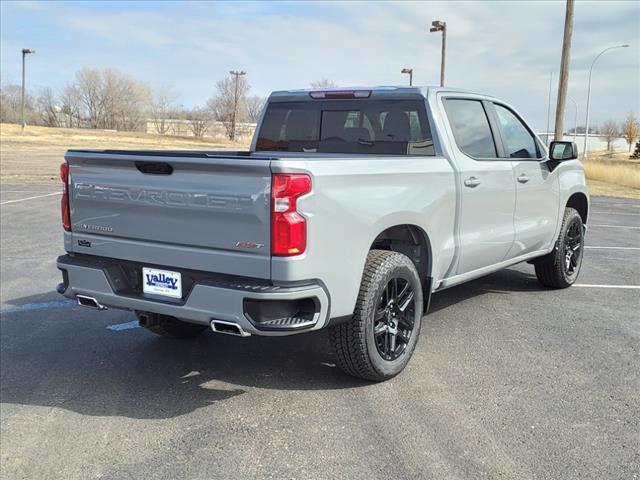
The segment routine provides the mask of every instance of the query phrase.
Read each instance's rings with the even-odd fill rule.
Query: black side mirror
[[[554,160],[559,162],[569,160],[578,159],[578,150],[577,146],[575,142],[563,141],[552,141],[549,148],[549,159]]]

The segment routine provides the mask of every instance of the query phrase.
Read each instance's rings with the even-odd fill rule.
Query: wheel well
[[[431,280],[432,254],[430,241],[426,233],[421,228],[414,225],[405,224],[391,227],[380,233],[373,242],[370,249],[377,249],[394,251],[405,255],[410,258],[416,267],[422,284],[425,312],[428,307],[431,291]]]
[[[586,195],[582,193],[574,193],[568,200],[566,206],[572,208],[576,209],[582,218],[583,224],[587,224],[588,212],[588,204]]]

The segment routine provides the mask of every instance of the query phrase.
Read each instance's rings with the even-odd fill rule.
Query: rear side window
[[[495,145],[488,118],[481,101],[462,99],[447,99],[445,103],[446,112],[450,123],[453,129],[455,139],[458,146],[463,152],[472,157],[479,158],[496,158],[497,154]]]
[[[538,153],[534,137],[518,117],[508,109],[498,104],[494,104],[507,154],[511,158],[538,158]]]
[[[257,151],[276,151],[365,154],[414,155],[435,155],[431,133],[424,101],[416,100],[313,100],[297,102],[278,102],[269,104],[259,132],[256,147]]]

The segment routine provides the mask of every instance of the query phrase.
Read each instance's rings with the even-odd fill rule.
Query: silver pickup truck
[[[351,375],[375,381],[389,379],[404,369],[417,343],[423,316],[428,310],[431,294],[521,262],[531,262],[542,285],[562,289],[574,283],[580,270],[589,204],[584,173],[573,142],[552,142],[549,152],[514,108],[506,102],[484,95],[446,88],[378,87],[346,89],[278,91],[270,96],[249,151],[68,151],[61,167],[65,255],[56,260],[64,278],[57,291],[82,305],[96,309],[119,308],[134,311],[142,326],[165,337],[189,338],[207,330],[238,336],[295,334],[328,328],[338,365]]]

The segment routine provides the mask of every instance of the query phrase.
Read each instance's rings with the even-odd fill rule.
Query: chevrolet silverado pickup
[[[547,149],[512,105],[497,98],[450,88],[374,87],[370,88],[277,91],[271,94],[248,151],[159,151],[69,150],[61,167],[63,190],[61,204],[65,254],[56,260],[63,279],[57,289],[62,294],[94,309],[117,308],[133,311],[142,326],[159,335],[176,338],[193,337],[207,330],[241,337],[291,335],[328,328],[338,366],[348,374],[374,381],[389,379],[403,370],[415,348],[431,294],[524,261],[531,263],[540,282],[548,288],[566,288],[574,283],[580,271],[589,204],[584,174],[575,143],[556,141]]]

